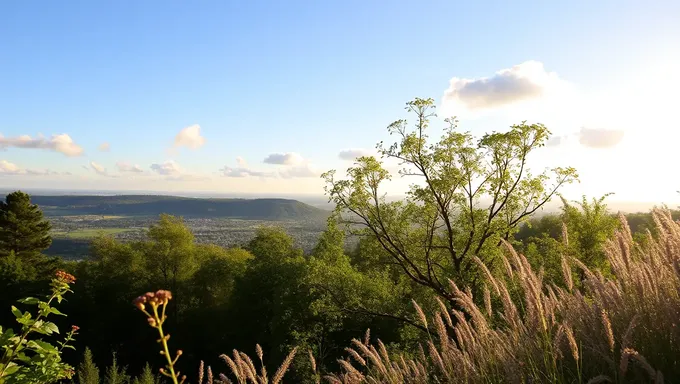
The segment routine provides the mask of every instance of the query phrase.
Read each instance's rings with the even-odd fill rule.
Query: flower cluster
[[[167,359],[167,365],[159,370],[161,374],[172,379],[174,384],[179,384],[184,382],[187,376],[180,376],[180,372],[175,370],[175,365],[178,359],[182,354],[182,350],[177,350],[175,357],[171,357],[168,344],[169,334],[164,334],[163,325],[166,319],[165,310],[168,303],[172,298],[172,293],[167,290],[159,290],[155,292],[148,292],[134,299],[132,304],[146,315],[148,324],[158,331],[159,337],[158,341],[161,345],[162,349],[159,353]],[[150,312],[146,310],[146,304],[149,304],[151,308]]]
[[[55,275],[58,281],[68,284],[74,283],[76,279],[74,276],[62,270],[58,270]]]
[[[172,293],[167,290],[159,290],[155,292],[148,292],[141,296],[140,296],[133,300],[133,305],[144,312],[146,303],[154,307],[157,307],[161,305],[166,305],[172,298]]]

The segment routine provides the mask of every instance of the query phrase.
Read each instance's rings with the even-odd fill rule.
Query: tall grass
[[[414,303],[423,325],[433,330],[432,335],[422,346],[417,358],[409,359],[388,352],[379,339],[374,345],[367,340],[354,340],[347,357],[341,361],[342,372],[324,376],[330,383],[573,383],[638,382],[663,383],[663,377],[680,377],[680,333],[678,326],[680,311],[680,223],[673,221],[668,210],[654,209],[653,214],[659,237],[653,239],[650,233],[644,246],[634,242],[625,218],[621,217],[623,228],[606,243],[605,250],[613,275],[607,279],[598,271],[591,271],[577,259],[564,256],[562,270],[566,289],[543,281],[543,271],[533,271],[525,257],[505,243],[504,271],[502,276],[492,276],[480,261],[479,266],[485,272],[488,286],[481,300],[475,301],[470,292],[450,283],[462,312],[444,307],[428,319],[420,308]],[[579,289],[574,289],[572,270],[581,271],[584,277]]]

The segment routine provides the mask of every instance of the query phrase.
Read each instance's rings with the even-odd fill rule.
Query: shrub
[[[653,215],[658,233],[657,239],[650,234],[644,246],[635,243],[622,216],[622,228],[603,246],[613,276],[606,279],[600,271],[591,271],[579,260],[564,256],[562,260],[566,288],[544,283],[542,271],[534,272],[526,259],[505,242],[508,255],[504,257],[505,272],[502,278],[494,277],[478,262],[486,274],[487,289],[481,307],[474,300],[469,290],[463,291],[450,281],[451,288],[465,313],[444,308],[428,319],[416,303],[416,310],[424,326],[431,330],[431,335],[416,358],[410,359],[390,354],[378,339],[376,346],[364,341],[354,340],[347,359],[341,360],[342,372],[325,376],[331,383],[464,383],[540,382],[545,383],[583,382],[589,379],[588,383],[636,381],[662,383],[664,374],[668,377],[680,376],[677,320],[680,314],[680,223],[673,221],[668,211],[654,210]],[[574,289],[571,273],[572,264],[584,273],[583,289]],[[491,298],[500,300],[500,310],[493,312]],[[520,291],[521,301],[512,301],[510,291]]]
[[[76,281],[72,275],[62,271],[57,271],[51,282],[51,293],[45,301],[32,297],[23,298],[19,303],[36,305],[38,311],[35,316],[28,311],[22,311],[14,306],[10,307],[20,326],[20,332],[16,334],[12,328],[4,330],[0,326],[0,350],[2,354],[0,361],[0,383],[4,384],[15,383],[44,383],[57,381],[63,379],[70,379],[74,373],[73,367],[61,361],[61,354],[64,348],[74,348],[70,345],[78,331],[78,326],[72,326],[63,341],[58,341],[56,346],[42,339],[30,339],[35,334],[49,336],[60,333],[58,327],[52,322],[45,320],[50,314],[66,316],[51,304],[56,300],[59,304],[66,293],[71,292],[70,285]]]

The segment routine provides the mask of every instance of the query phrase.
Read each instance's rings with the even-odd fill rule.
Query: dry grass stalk
[[[284,361],[278,369],[274,375],[272,379],[272,384],[276,384],[280,382],[283,377],[285,373],[288,369],[296,353],[298,347],[294,347],[288,355],[284,360]]]

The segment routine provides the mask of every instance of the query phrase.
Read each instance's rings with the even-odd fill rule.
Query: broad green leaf
[[[27,297],[19,300],[18,301],[19,303],[26,304],[36,304],[40,302],[40,300],[36,298],[32,297]]]
[[[51,344],[44,341],[38,340],[36,340],[35,343],[41,348],[46,351],[50,353],[57,353],[58,351],[56,347]]]
[[[54,314],[64,316],[66,316],[67,315],[61,312],[56,308],[55,307],[51,307],[50,310],[51,313]]]
[[[13,374],[17,372],[20,368],[16,363],[10,362],[7,365],[6,369],[5,367],[5,375],[8,376]]]
[[[23,312],[20,311],[17,307],[13,306],[12,305],[11,310],[12,312],[17,319],[22,317],[23,316]]]
[[[42,328],[47,330],[51,333],[59,333],[59,329],[58,328],[54,323],[50,322],[45,322]]]

